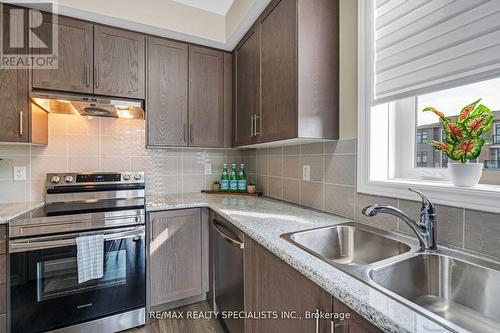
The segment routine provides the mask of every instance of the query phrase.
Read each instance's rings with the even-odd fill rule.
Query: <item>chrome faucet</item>
[[[363,208],[362,213],[366,216],[371,217],[375,216],[379,213],[389,214],[395,216],[405,222],[415,233],[420,243],[421,250],[437,250],[436,239],[436,216],[434,206],[424,194],[410,187],[409,190],[420,195],[422,201],[422,205],[420,213],[420,221],[418,222],[412,219],[408,214],[397,208],[383,204],[376,204]]]

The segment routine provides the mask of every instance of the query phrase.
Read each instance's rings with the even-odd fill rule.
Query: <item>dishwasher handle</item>
[[[240,249],[244,249],[244,243],[229,236],[224,233],[220,228],[222,225],[215,220],[213,220],[213,226],[216,232],[224,239],[229,243],[236,247],[237,247]]]

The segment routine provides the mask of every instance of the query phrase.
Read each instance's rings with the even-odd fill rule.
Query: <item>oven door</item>
[[[92,320],[123,312],[145,307],[145,249],[144,226],[139,227],[112,229],[85,233],[12,240],[9,242],[10,255],[11,313],[11,331],[27,333],[32,332],[43,332]],[[102,278],[88,281],[80,284],[78,278],[76,236],[92,235],[96,233],[104,233],[104,273]]]

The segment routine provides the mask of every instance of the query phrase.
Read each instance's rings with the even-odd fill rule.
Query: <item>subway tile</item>
[[[325,155],[324,165],[325,171],[325,177],[324,181],[328,183],[345,185],[349,185],[353,186],[356,185],[356,159],[355,155]]]
[[[306,144],[300,145],[300,149],[301,155],[319,154],[323,154],[324,152],[324,143],[322,142],[318,143]]]
[[[78,156],[68,156],[68,172],[95,172],[96,170],[100,170],[100,156],[84,156],[86,157]]]
[[[68,163],[68,158],[65,156],[53,156],[37,155],[33,155],[31,161],[31,177],[37,179],[45,179],[47,173],[66,172],[68,171],[67,167]],[[97,168],[93,171],[98,170]]]
[[[500,258],[500,215],[491,213],[469,210],[465,210],[465,232],[464,247],[467,249]]]
[[[325,154],[352,154],[356,153],[356,142],[358,142],[354,139],[347,139],[349,140],[345,140],[329,141],[325,142]]]
[[[182,192],[185,193],[190,193],[199,192],[203,189],[205,189],[205,176],[203,175],[183,175],[182,178]]]
[[[0,160],[0,179],[5,180],[13,180],[14,167],[26,167],[26,176],[28,180],[31,177],[30,172],[30,156],[11,156]]]
[[[268,195],[271,197],[278,199],[282,199],[283,197],[283,178],[279,177],[269,177],[268,184],[269,188]]]
[[[245,149],[244,152],[245,157],[256,157],[256,149]]]
[[[200,175],[204,174],[204,165],[203,158],[200,156],[184,156],[182,160],[183,165],[182,166],[183,174],[187,175],[191,174],[195,174]],[[227,167],[230,168],[230,166]],[[230,170],[227,171],[230,172]]]
[[[439,205],[435,205],[437,220],[437,238],[438,242],[447,244],[459,247],[463,247],[463,209],[459,208]],[[399,199],[399,208],[409,215],[409,216],[416,221],[420,220],[421,201],[415,201],[405,200]],[[399,226],[399,231],[414,236],[414,232],[408,227],[406,223],[401,220],[398,220]]]
[[[47,146],[32,146],[31,149],[32,155],[51,155],[66,156],[68,153],[68,136],[66,135],[55,134],[51,134],[48,141],[49,141]]]
[[[270,149],[266,148],[258,148],[256,151],[256,156],[259,157],[259,156],[261,157],[268,156],[268,150]]]
[[[367,217],[362,214],[362,209],[368,206],[378,203],[385,204],[397,207],[397,199],[385,197],[375,196],[358,193],[356,196],[356,211],[355,213],[356,219],[365,223],[373,225],[377,227],[382,228],[393,230],[397,230],[398,223],[397,218],[387,214],[380,214],[374,217]]]
[[[101,157],[101,171],[105,172],[122,171],[131,171],[131,158],[127,156],[108,156],[106,155]],[[137,171],[143,171],[141,170],[134,170]]]
[[[315,181],[322,182],[323,180],[324,156],[322,155],[311,155],[307,156],[302,156],[301,163],[302,166],[301,169],[306,165],[310,165],[310,179],[311,181]]]
[[[324,184],[324,207],[325,211],[336,214],[351,218],[354,218],[356,187],[334,185],[328,184]]]
[[[0,189],[2,189],[0,192],[0,203],[17,203],[30,202],[30,180],[22,181],[4,180],[0,180]]]
[[[269,156],[268,159],[268,174],[269,176],[282,177],[283,175],[283,160],[282,156]]]
[[[31,179],[30,185],[31,195],[31,201],[34,202],[41,202],[45,201],[45,195],[46,187],[45,189],[46,183],[46,179]]]
[[[268,176],[267,176],[259,174],[256,177],[256,181],[257,191],[261,192],[265,195],[268,195],[269,191],[268,180]]]
[[[323,207],[323,183],[317,182],[313,182],[301,181],[301,204],[305,206],[321,210]]]
[[[268,149],[268,155],[271,156],[282,156],[283,154],[283,147],[281,146],[277,147],[273,147]]]
[[[26,145],[3,145],[5,146],[0,145],[0,158],[11,156],[29,156],[30,154],[30,146]]]
[[[297,179],[285,179],[287,178],[283,179],[283,200],[294,203],[299,204],[300,202],[300,185],[301,181]]]
[[[100,143],[101,137],[97,135],[68,135],[68,150],[71,155],[89,156],[90,155],[98,155],[101,153],[100,149]]]
[[[245,157],[245,166],[247,173],[256,173],[257,169],[256,163],[257,163],[256,157]]]
[[[171,194],[178,193],[182,193],[182,177],[177,175],[178,176],[162,176],[154,175],[156,176],[146,175],[146,181],[147,185],[146,187],[148,195]]]
[[[268,175],[268,157],[257,157],[257,165],[256,163],[257,169],[257,174],[262,175]]]
[[[283,156],[283,177],[289,178],[300,179],[302,178],[301,163],[301,157],[299,156]]]
[[[172,156],[151,156],[146,158],[140,157],[131,157],[131,171],[143,171],[147,174],[152,175],[166,176],[167,175],[182,175],[182,158],[179,156],[176,157]]]
[[[75,116],[67,117],[68,135],[101,135],[101,119],[103,118],[97,117],[91,118]]]
[[[72,118],[77,116],[69,115],[65,115],[59,114],[49,113],[48,118],[48,129],[49,135],[55,134],[66,135],[68,134],[68,118]]]
[[[300,155],[300,145],[289,145],[287,146],[283,146],[283,147],[282,151],[283,155]]]

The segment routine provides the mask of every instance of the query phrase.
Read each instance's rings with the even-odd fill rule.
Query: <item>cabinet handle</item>
[[[190,124],[189,135],[189,139],[192,144],[193,142],[193,136],[194,128],[193,124]]]
[[[316,317],[315,321],[316,319],[315,326],[315,333],[320,333],[320,318],[319,320],[320,309],[318,308],[316,308]]]
[[[259,115],[255,115],[254,119],[255,123],[254,126],[254,130],[255,136],[259,136],[261,135],[260,131],[261,130],[257,131],[257,119],[259,119],[259,123],[260,123],[260,119],[261,119]]]
[[[19,134],[22,135],[24,134],[24,125],[23,127],[24,114],[25,113],[21,112],[19,114]]]
[[[335,333],[337,330],[338,329],[342,329],[343,327],[343,325],[339,323],[336,323],[336,322],[332,320],[330,321],[331,325],[331,333]],[[344,331],[342,330],[338,332]]]
[[[187,142],[186,133],[187,135],[187,125],[188,124],[184,123],[183,128],[183,138],[184,142]]]
[[[90,85],[90,67],[87,63],[85,66],[85,78],[86,86],[89,87]]]
[[[95,66],[95,84],[96,88],[99,87],[99,67],[97,66]]]
[[[252,115],[251,118],[251,130],[250,128],[251,132],[251,137],[255,136],[254,135],[254,115]]]
[[[150,220],[150,242],[152,242],[154,238],[154,220]]]

